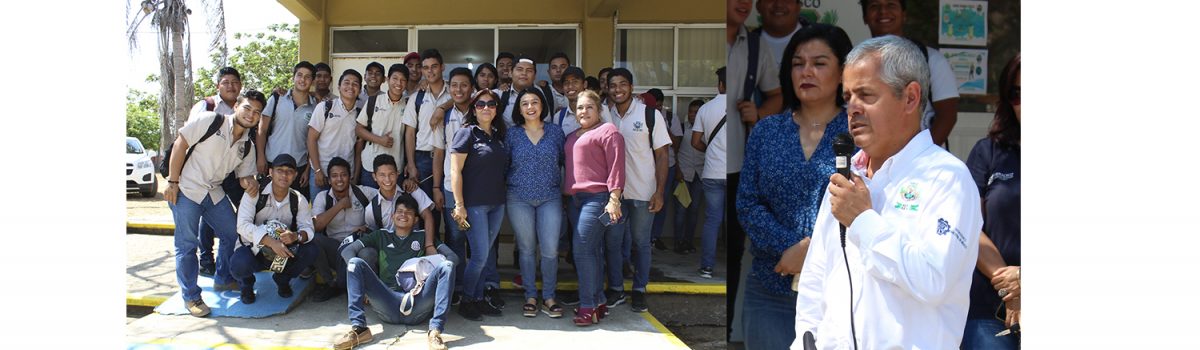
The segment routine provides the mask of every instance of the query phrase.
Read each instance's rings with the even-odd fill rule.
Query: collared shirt
[[[843,260],[837,221],[831,213],[827,191],[817,217],[811,244],[800,276],[796,318],[796,334],[814,332],[818,349],[852,349],[849,313],[854,312],[857,339],[863,349],[951,349],[960,346],[968,310],[969,292],[978,252],[978,236],[982,226],[979,194],[966,166],[953,155],[932,143],[929,131],[921,131],[901,150],[883,163],[871,178],[866,178],[867,155],[860,151],[851,159],[851,170],[861,176],[870,193],[872,208],[858,215],[847,229],[845,252],[854,289],[848,287],[846,264]],[[802,349],[801,337],[797,337],[792,349]]]
[[[360,201],[354,194],[352,189],[347,188],[347,195],[352,207],[340,211],[326,224],[324,232],[328,237],[339,241],[350,235],[358,228],[366,225],[365,216],[366,209],[372,199],[378,194],[378,190],[367,186],[351,185],[359,188],[366,197],[366,201]],[[337,199],[333,197],[334,203],[330,203],[329,199],[334,196],[331,189],[320,192],[313,200],[312,213],[314,217],[322,215],[326,211],[326,207],[336,204]]]
[[[744,87],[747,73],[749,56],[746,30],[743,25],[739,30],[733,45],[728,47],[727,62],[727,88],[728,100],[726,113],[728,120],[725,128],[728,129],[727,166],[727,173],[737,173],[742,168],[745,150],[746,136],[746,127],[741,121],[741,115],[736,105],[745,98]],[[759,91],[768,91],[780,88],[778,76],[779,63],[772,57],[769,47],[760,45],[759,49],[756,80]]]
[[[253,253],[257,254],[262,249],[271,249],[259,246],[263,237],[268,235],[268,230],[261,225],[272,219],[277,220],[285,225],[291,225],[292,219],[289,196],[291,191],[282,200],[278,200],[272,192],[273,184],[269,183],[262,188],[262,195],[268,195],[267,203],[260,212],[255,212],[258,196],[252,197],[247,193],[243,194],[237,213],[237,232],[239,236],[238,245],[251,247]],[[303,244],[310,242],[314,236],[313,222],[309,202],[304,196],[297,193],[297,209],[295,233],[307,232],[299,238]]]
[[[451,100],[451,96],[448,92],[449,83],[443,81],[443,88],[436,95],[427,89],[423,97],[422,105],[418,114],[416,105],[418,93],[409,98],[407,105],[404,111],[403,123],[409,127],[416,128],[415,145],[414,151],[431,151],[435,148],[445,149],[444,140],[438,137],[438,128],[430,128],[429,123],[431,118],[438,106]]]
[[[602,116],[605,122],[614,124],[623,136],[626,146],[626,186],[621,194],[626,199],[649,201],[657,188],[655,159],[653,150],[671,145],[665,120],[660,112],[654,111],[655,124],[653,148],[650,143],[649,132],[645,118],[645,110],[646,106],[637,100],[633,100],[624,116],[618,116],[618,108],[612,107]]]
[[[332,101],[332,107],[328,117],[326,117],[326,103],[320,103],[314,109],[313,116],[308,125],[320,134],[317,141],[317,145],[319,152],[320,169],[327,169],[330,160],[335,156],[345,159],[353,165],[358,161],[353,158],[353,151],[356,138],[355,133],[355,123],[356,110],[347,108],[340,98]]]
[[[392,197],[388,198],[380,190],[377,197],[367,197],[370,198],[377,198],[380,208],[380,221],[383,225],[383,229],[390,230],[394,230],[394,223],[391,218],[394,211],[396,202],[403,190],[401,186],[397,183],[397,187]],[[430,208],[433,203],[423,190],[417,187],[414,191],[409,193],[416,201],[419,209],[417,216],[418,220],[421,219],[421,213]],[[381,228],[376,225],[374,203],[370,203],[365,210],[364,219],[368,227],[372,230],[377,230]],[[425,227],[414,227],[414,230],[418,229],[422,229]]]
[[[468,207],[486,205],[503,205],[506,201],[506,183],[509,160],[509,148],[497,129],[493,127],[490,135],[477,125],[468,125],[457,131],[455,135],[450,149],[452,153],[466,154],[466,159],[459,175],[451,171],[451,176],[462,176],[462,190],[463,206]]]
[[[372,96],[368,96],[367,90],[365,86],[361,89],[358,100],[356,101],[361,101],[361,103],[365,103],[369,97],[375,97],[383,95],[387,95],[387,90],[383,89],[381,84],[381,89]]]
[[[385,154],[390,155],[396,160],[396,164],[403,166],[405,153],[401,145],[404,139],[405,125],[401,122],[405,112],[407,102],[403,97],[398,101],[392,102],[388,94],[385,93],[375,96],[374,111],[370,119],[369,129],[373,134],[382,136],[390,133],[393,142],[391,148],[372,142],[366,142],[361,154],[361,166],[365,171],[373,172],[374,159],[378,156]],[[364,104],[364,109],[359,113],[356,120],[359,125],[368,126],[368,114]]]
[[[459,111],[457,107],[453,107],[448,118],[443,120],[444,126],[444,137],[443,141],[445,145],[452,144],[454,135],[457,131],[462,128],[465,119],[466,111]],[[442,189],[452,193],[451,177],[450,176],[452,161],[448,152],[444,157],[444,165]],[[473,107],[467,106],[468,109]]]
[[[509,94],[507,103],[504,110],[502,112],[502,116],[505,123],[506,127],[510,128],[514,126],[512,119],[512,114],[517,106],[517,97],[520,92],[515,90],[510,86],[509,90],[505,91],[493,90],[499,98],[503,98],[505,93]]]
[[[750,242],[749,251],[753,257],[750,273],[750,277],[759,281],[764,291],[773,295],[795,297],[790,287],[792,280],[791,276],[781,276],[773,270],[787,249],[811,235],[815,219],[831,175],[836,172],[835,157],[832,147],[834,136],[841,131],[848,130],[848,123],[844,112],[840,113],[823,128],[823,134],[811,156],[806,159],[800,140],[801,127],[794,122],[790,111],[770,116],[759,121],[747,143],[747,155],[736,194],[736,203],[738,218]]]
[[[726,123],[720,130],[716,130],[716,137],[712,136],[714,131],[721,119],[725,118],[726,94],[718,94],[714,99],[704,104],[697,113],[696,122],[691,131],[701,133],[702,142],[708,143],[704,157],[704,171],[701,178],[714,179],[726,179],[727,149],[727,138],[730,123],[739,123],[739,121],[726,119]]]
[[[577,130],[581,127],[576,117],[576,114],[569,108],[563,108],[557,113],[551,114],[551,118],[552,120],[548,123],[557,124],[564,134],[569,134]]]
[[[568,109],[569,100],[564,93],[560,93],[551,83],[550,88],[551,93],[552,91],[552,97],[554,105],[555,110],[551,111],[551,115],[561,109]]]
[[[542,123],[542,130],[543,134],[535,145],[528,136],[525,128],[528,124],[508,129],[506,138],[510,147],[511,159],[509,165],[507,185],[510,198],[521,200],[546,200],[560,197],[561,179],[560,167],[563,163],[563,153],[565,136],[556,124]]]
[[[226,196],[221,184],[228,174],[236,170],[235,176],[240,177],[250,176],[256,173],[256,152],[247,149],[246,142],[251,137],[248,129],[244,130],[240,138],[233,139],[234,115],[224,115],[221,127],[211,136],[203,142],[197,144],[217,116],[214,112],[201,112],[192,116],[185,125],[178,130],[178,135],[184,139],[190,148],[194,148],[191,155],[184,164],[179,175],[179,188],[181,193],[193,202],[202,203],[206,195],[211,197],[214,203],[218,202]],[[187,152],[183,148],[172,152]]]
[[[226,103],[218,95],[209,97],[214,101],[216,105],[212,111],[213,112],[224,115],[232,115],[234,112],[234,106]],[[198,114],[198,113],[207,111],[207,103],[203,98],[200,101],[193,105],[193,106],[189,113],[189,118]]]
[[[273,131],[268,137],[266,144],[265,155],[268,160],[272,160],[282,153],[290,154],[297,162],[307,162],[307,143],[308,125],[311,119],[317,100],[313,94],[309,94],[305,104],[297,107],[292,93],[294,89],[289,91],[278,100],[270,96],[264,109],[263,115],[271,117],[274,125]],[[277,115],[269,115],[273,112]]]

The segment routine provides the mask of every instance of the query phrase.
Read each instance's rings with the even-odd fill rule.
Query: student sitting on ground
[[[278,287],[278,296],[289,299],[293,294],[289,282],[300,274],[303,269],[311,264],[318,254],[317,247],[309,243],[314,237],[309,203],[304,197],[290,187],[296,176],[296,161],[291,155],[281,154],[271,164],[271,182],[265,186],[266,191],[252,197],[250,192],[244,193],[239,207],[237,220],[238,244],[231,258],[231,273],[240,286],[242,303],[251,304],[256,300],[254,289],[255,272],[270,268],[274,273],[272,278]],[[277,230],[266,224],[273,220],[284,224]],[[287,257],[281,268],[274,257]]]

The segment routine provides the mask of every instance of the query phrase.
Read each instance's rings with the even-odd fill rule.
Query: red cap
[[[405,56],[403,61],[406,62],[411,59],[416,58],[419,62],[421,59],[421,57],[419,53],[415,52],[410,52]]]
[[[656,98],[655,98],[653,94],[647,92],[640,95],[642,99],[644,104],[653,108],[657,108],[658,107]]]

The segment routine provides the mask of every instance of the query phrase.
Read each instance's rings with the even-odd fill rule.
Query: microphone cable
[[[853,294],[853,285],[848,262],[848,257],[846,251],[846,241],[845,226],[840,225],[841,237],[841,245],[843,252],[843,256],[847,272],[848,279],[850,290],[849,288],[850,300],[850,325],[852,333],[852,340],[854,345],[854,349],[858,350],[854,320],[854,312],[853,307],[854,303]]]

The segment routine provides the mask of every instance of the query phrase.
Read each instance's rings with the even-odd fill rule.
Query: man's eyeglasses
[[[475,102],[475,109],[497,108],[498,104],[497,101],[493,100],[483,101],[484,100],[480,100]]]

